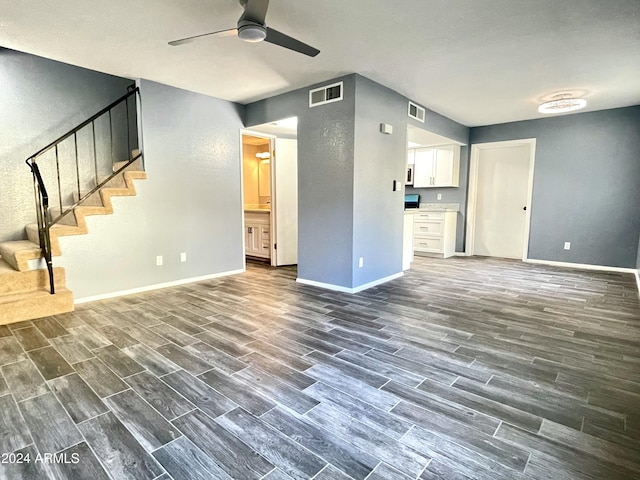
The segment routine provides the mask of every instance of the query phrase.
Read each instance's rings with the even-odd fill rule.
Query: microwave
[[[413,176],[414,165],[410,164],[409,164],[407,168],[407,170],[405,182],[406,185],[413,185],[414,175]]]

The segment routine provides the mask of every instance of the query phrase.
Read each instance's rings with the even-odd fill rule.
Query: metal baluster
[[[110,142],[111,156],[112,166],[111,171],[113,171],[114,159],[113,138],[113,131],[112,116],[112,112],[110,109],[108,112],[109,116],[110,136]]]
[[[76,167],[77,181],[78,199],[79,201],[82,197],[81,193],[80,176],[80,172],[78,158],[77,132],[74,133],[75,156]]]
[[[56,143],[55,147],[56,169],[59,198],[59,202],[60,210],[59,214],[62,214],[63,209],[62,200],[61,181],[60,177],[59,160],[58,146]]]
[[[127,158],[131,158],[132,156],[131,146],[130,123],[129,115],[128,96],[125,102],[126,115],[127,137]]]
[[[95,176],[95,184],[97,187],[98,183],[98,169],[97,154],[96,147],[95,126],[95,120],[91,121],[92,127],[93,149],[94,158]]]

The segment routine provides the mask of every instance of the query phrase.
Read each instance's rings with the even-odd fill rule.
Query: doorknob
[[[526,205],[525,207],[524,205],[523,210],[526,211],[527,209]]]

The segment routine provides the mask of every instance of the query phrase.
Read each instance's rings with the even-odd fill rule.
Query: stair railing
[[[33,175],[39,243],[47,267],[51,294],[55,292],[50,231],[51,227],[73,212],[75,208],[96,192],[135,161],[142,158],[141,145],[138,136],[137,107],[140,101],[139,87],[130,86],[126,94],[31,156],[26,161]],[[49,201],[49,197],[42,170],[45,165],[49,167],[47,178],[52,181],[57,192],[57,200],[56,215],[52,216]],[[88,149],[91,163],[90,172],[86,173],[86,163],[81,163],[79,155],[79,143]],[[69,167],[63,151],[70,148],[63,142],[73,139],[71,155],[76,162]],[[108,120],[108,127],[102,126],[105,131],[103,136],[96,132],[96,126]],[[125,147],[127,161],[117,169],[113,168],[117,160],[122,160]],[[113,118],[119,115],[125,117],[125,121],[121,123]],[[93,186],[83,193],[82,186],[90,183]],[[79,142],[79,136],[86,135],[87,129],[89,138]],[[72,200],[70,206],[63,205],[69,196]],[[111,168],[106,170],[105,163]],[[73,171],[69,176],[69,168]],[[103,179],[101,172],[106,174]],[[121,128],[126,128],[124,134]],[[69,185],[73,186],[69,192]]]

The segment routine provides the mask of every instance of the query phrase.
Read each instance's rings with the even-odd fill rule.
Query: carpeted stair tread
[[[0,257],[0,275],[1,275],[9,273],[14,273],[16,270],[10,265]]]
[[[0,257],[15,270],[22,271],[29,270],[28,264],[29,260],[36,259],[41,257],[41,251],[39,245],[29,240],[19,240],[15,241],[9,241],[0,243]]]
[[[28,319],[34,319],[73,311],[73,295],[71,291],[65,288],[59,288],[55,295],[51,295],[47,288],[26,292],[4,295],[0,296],[0,325],[11,323]]]
[[[47,269],[39,269],[24,271],[17,271],[5,262],[0,262],[0,296],[17,293],[49,288],[49,278]],[[54,267],[54,281],[57,289],[66,287],[66,274],[64,268],[60,267]]]

